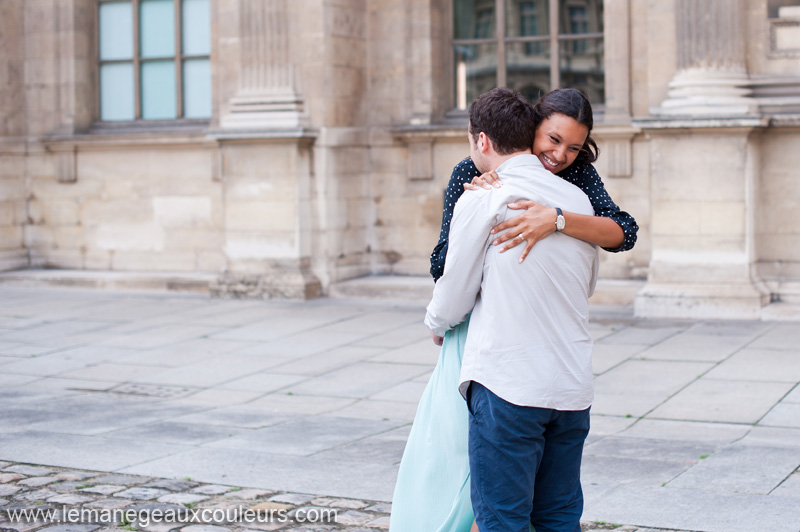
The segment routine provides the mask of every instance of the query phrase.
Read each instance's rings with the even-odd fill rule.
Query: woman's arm
[[[430,273],[436,282],[443,274],[448,245],[450,225],[456,203],[464,190],[463,183],[470,183],[475,176],[480,174],[470,158],[466,158],[456,165],[453,170],[445,193],[441,228],[439,240],[430,257],[431,266]]]
[[[519,259],[524,260],[533,245],[556,230],[557,212],[555,208],[547,207],[533,201],[520,201],[507,205],[512,209],[526,209],[525,213],[510,219],[497,226],[492,232],[497,233],[509,227],[515,228],[503,234],[493,241],[493,245],[506,244],[500,251],[501,253],[525,241],[527,248]],[[584,215],[566,211],[562,211],[565,221],[563,233],[574,238],[595,244],[605,248],[619,248],[624,242],[624,231],[613,219],[602,216]]]
[[[632,216],[618,207],[611,199],[594,167],[590,164],[576,164],[558,175],[577,186],[587,195],[595,212],[595,216],[588,216],[564,211],[565,225],[564,234],[598,245],[611,252],[625,251],[633,248],[636,241],[638,226]],[[556,212],[554,208],[547,208],[535,202],[528,201],[508,205],[513,209],[526,209],[525,213],[505,221],[493,229],[495,233],[515,228],[500,235],[493,243],[497,245],[506,243],[501,252],[514,247],[525,241],[526,247],[521,256],[521,261],[526,257],[536,242],[555,231]]]

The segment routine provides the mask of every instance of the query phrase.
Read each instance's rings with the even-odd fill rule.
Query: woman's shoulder
[[[470,157],[467,157],[454,166],[450,179],[450,187],[460,188],[465,183],[471,182],[473,178],[481,174],[480,173]]]
[[[559,173],[558,175],[563,178],[574,184],[583,183],[588,184],[595,181],[600,181],[600,177],[595,168],[591,163],[585,162],[577,162]]]
[[[479,175],[479,171],[472,160],[471,157],[467,157],[455,165],[453,169],[453,175],[459,174],[460,175],[469,175],[470,179],[476,175]]]

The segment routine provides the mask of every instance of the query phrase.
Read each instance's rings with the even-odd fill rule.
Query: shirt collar
[[[508,171],[513,168],[532,165],[544,168],[538,158],[538,157],[532,154],[521,154],[510,158],[501,164],[496,170],[496,172]]]

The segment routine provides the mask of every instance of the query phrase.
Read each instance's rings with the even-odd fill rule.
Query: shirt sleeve
[[[469,156],[456,165],[453,170],[447,187],[445,191],[441,230],[439,240],[430,257],[430,272],[435,282],[439,280],[444,272],[450,227],[456,203],[464,191],[463,184],[467,183],[480,174]]]
[[[627,251],[633,248],[636,242],[639,227],[634,218],[628,213],[620,209],[612,200],[595,168],[590,163],[575,164],[558,174],[562,178],[579,187],[588,196],[596,216],[608,217],[615,221],[622,229],[624,233],[624,240],[621,246],[617,248],[602,248],[610,252],[618,252]]]
[[[432,299],[427,308],[425,324],[436,336],[443,336],[446,332],[465,320],[475,305],[481,286],[485,256],[491,240],[490,230],[499,220],[499,214],[488,212],[488,196],[492,190],[480,190],[461,198],[455,209],[449,233],[450,246],[448,250],[443,274],[435,285]]]

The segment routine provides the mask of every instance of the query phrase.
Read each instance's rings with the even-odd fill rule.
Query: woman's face
[[[553,173],[557,173],[569,167],[575,160],[584,144],[589,132],[587,127],[576,120],[561,113],[553,113],[550,117],[544,120],[536,130],[533,151],[545,168]]]

